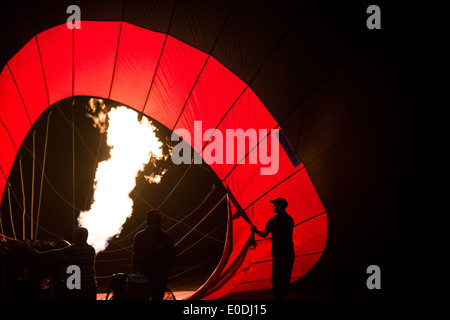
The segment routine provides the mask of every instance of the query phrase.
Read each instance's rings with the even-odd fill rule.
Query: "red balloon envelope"
[[[266,138],[272,149],[271,141],[280,143],[277,174],[261,175],[261,169],[267,165],[247,162],[250,152],[240,164],[224,164],[210,163],[211,167],[223,182],[253,224],[262,229],[273,214],[268,200],[283,196],[289,203],[287,211],[295,219],[294,240],[296,257],[291,281],[295,281],[307,273],[315,264],[324,252],[327,236],[327,215],[304,166],[293,158],[289,142],[281,131],[277,140],[271,140],[271,130],[280,128],[278,123],[246,82],[237,76],[214,57],[169,35],[147,29],[122,21],[82,21],[82,29],[69,30],[66,24],[57,25],[39,33],[30,40],[7,62],[0,75],[0,94],[2,101],[0,108],[0,166],[3,176],[0,180],[0,191],[2,195],[17,152],[30,129],[39,117],[48,107],[61,100],[73,96],[91,96],[113,100],[136,109],[171,129],[187,129],[194,138],[194,121],[202,121],[202,136],[207,129],[216,128],[223,133],[228,129],[265,129],[269,134]],[[271,244],[269,239],[253,238],[249,225],[243,218],[232,218],[237,211],[235,205],[230,204],[227,238],[221,262],[207,282],[192,298],[216,299],[233,292],[267,289],[271,287]],[[203,149],[192,145],[199,153]]]

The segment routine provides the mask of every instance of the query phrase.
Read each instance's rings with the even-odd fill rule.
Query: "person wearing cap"
[[[291,274],[295,257],[294,248],[292,237],[294,224],[294,220],[286,211],[288,204],[284,198],[278,198],[270,201],[273,205],[273,212],[275,214],[267,223],[264,230],[260,231],[254,226],[251,227],[251,231],[264,238],[271,234],[272,248],[271,254],[273,258],[272,265],[272,272],[273,300],[285,300],[288,292]]]

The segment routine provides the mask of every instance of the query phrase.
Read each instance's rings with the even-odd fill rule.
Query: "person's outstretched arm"
[[[252,233],[253,232],[259,236],[265,238],[269,233],[266,229],[262,230],[263,231],[257,230],[258,229],[254,226],[252,226],[251,229]]]

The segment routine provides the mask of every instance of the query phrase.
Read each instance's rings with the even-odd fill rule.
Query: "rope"
[[[46,174],[44,174],[44,178],[51,188],[60,198],[62,200],[71,207],[72,207],[79,211],[84,211],[73,204],[68,200],[56,189],[48,178]],[[22,145],[23,149],[31,154],[32,154],[32,151],[29,150],[26,145]],[[41,169],[42,169],[42,164],[41,164],[39,159],[37,159],[37,162]]]
[[[223,227],[224,224],[226,224],[226,222],[224,222],[218,226],[211,231],[206,235],[202,237],[202,238],[195,242],[191,245],[176,255],[177,258],[179,256],[190,249],[196,245],[201,241],[211,234],[213,233],[220,228]]]
[[[126,251],[132,252],[132,250],[130,250],[132,247],[132,245],[125,246],[118,244],[120,243],[116,240],[112,240],[111,242],[121,247],[117,249],[110,249],[103,251],[102,250],[102,254],[118,252],[124,250],[128,250]]]
[[[24,185],[23,179],[22,160],[22,155],[20,155],[19,162],[20,173],[22,192],[23,205],[22,214],[22,239],[25,240],[25,225],[26,207],[26,203]]]
[[[4,234],[3,225],[2,220],[3,214],[0,208],[0,222],[1,234]],[[1,167],[0,166],[0,171],[2,175],[6,182],[7,184],[8,180],[4,174],[4,173]]]
[[[72,210],[72,231],[74,231],[76,226],[75,211],[75,159],[75,118],[74,105],[72,108],[72,161],[72,205],[73,203]]]
[[[181,272],[170,277],[170,279],[172,279],[181,275],[192,270],[197,268],[214,260],[220,258],[220,256],[216,256],[203,262],[188,269]]]
[[[129,245],[131,246],[126,246],[126,247],[122,245],[116,241],[113,240],[112,242],[116,244],[121,248],[117,250],[125,250],[131,253],[133,253],[133,251],[128,248],[130,248],[133,246]]]
[[[132,251],[128,249],[132,247],[132,245],[127,246],[123,246],[118,243],[125,240],[137,232],[146,222],[143,222],[135,229],[129,233],[124,237],[118,240],[114,240],[113,242],[122,248],[105,251],[104,253],[108,253],[115,252],[125,249],[131,252]],[[165,230],[166,232],[173,228],[177,223],[181,223],[187,227],[192,228],[191,226],[183,222],[184,219],[194,213],[209,197],[214,189],[213,188],[197,207],[192,210],[189,214],[182,219],[178,220],[165,214],[162,212],[160,212],[163,216],[172,220],[176,221],[176,224],[171,227],[169,229]],[[207,234],[197,230],[193,230],[202,235],[202,238],[198,242],[207,237],[220,243],[224,243],[225,242],[209,235],[212,233],[224,224],[216,228],[212,231]],[[146,204],[151,208],[155,208],[138,194],[137,196]],[[212,209],[213,210],[223,199]]]
[[[47,151],[48,139],[49,128],[50,118],[52,112],[50,111],[47,118],[46,134],[45,139],[44,149],[43,164],[41,170],[41,177],[39,195],[38,205],[36,222],[35,233],[35,238],[37,238],[37,234],[38,230],[40,213],[42,196],[43,184],[43,180],[45,173],[45,168]]]
[[[34,129],[33,132],[33,150],[32,169],[32,177],[31,196],[31,202],[30,207],[31,205],[30,212],[30,239],[33,240],[34,238],[33,231],[34,211],[34,197],[35,177],[35,137],[36,133]]]
[[[167,218],[175,221],[179,221],[178,220],[167,215],[160,211],[161,215],[162,215]],[[213,237],[209,237],[209,238],[218,242],[222,243],[224,242],[220,240]],[[191,226],[183,222],[180,222],[184,225],[189,228],[193,228]],[[196,232],[202,234],[200,235],[206,236],[206,234],[200,231],[196,230],[195,230]],[[139,194],[140,199],[145,203],[147,203],[145,199],[143,199]],[[145,222],[144,222],[140,225],[142,226]],[[221,199],[220,201],[222,201]]]
[[[0,212],[0,230],[1,234],[4,234],[2,219],[2,217],[3,215],[1,211]]]
[[[167,233],[169,231],[180,223],[184,222],[182,221],[184,220],[190,216],[200,208],[206,201],[210,196],[215,189],[213,188],[208,194],[202,202],[193,210],[187,215],[182,218],[182,219],[177,221],[176,223],[166,230]]]
[[[98,159],[100,152],[103,139],[103,134],[100,134],[99,142],[98,144],[97,151],[94,164],[92,173],[91,178],[89,181],[94,181],[97,167]],[[84,208],[86,208],[90,197],[90,192],[88,191],[86,195],[84,206]],[[84,141],[83,139],[82,141]]]
[[[10,214],[11,226],[13,233],[14,240],[15,239],[17,239],[16,236],[14,224],[13,219],[12,208],[11,203],[11,199],[10,190],[11,186],[8,180],[8,187],[7,185],[8,195],[9,208]]]
[[[8,198],[9,206],[11,221],[11,226],[15,239],[17,239],[16,235],[13,221],[12,216],[12,210],[11,203],[10,190],[12,190],[12,194],[14,198],[14,199],[21,210],[23,210],[23,209],[22,205],[18,199],[16,194],[12,188],[12,187],[9,181],[8,182]],[[39,229],[41,229],[49,234],[54,236],[59,239],[65,239],[64,237],[58,234],[52,232],[48,230],[43,227],[39,226]],[[30,218],[28,214],[26,214],[26,217]]]
[[[85,148],[85,149],[88,153],[92,159],[96,159],[95,158],[91,151],[89,147],[86,143],[79,129],[73,124],[71,120],[67,118],[67,117],[61,109],[58,103],[54,105],[56,106],[56,107],[63,118],[72,128],[76,133],[81,143]]]
[[[227,196],[228,195],[225,195],[202,219],[186,234],[179,240],[175,243],[175,247],[176,246],[182,241],[193,231],[212,213],[215,209]]]
[[[177,183],[172,189],[169,193],[157,208],[158,211],[162,206],[172,194],[179,185],[186,175],[187,173],[190,169],[192,165],[192,162],[185,171],[184,173]]]

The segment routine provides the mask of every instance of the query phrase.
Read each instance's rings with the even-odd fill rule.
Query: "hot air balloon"
[[[4,207],[12,167],[23,141],[40,117],[62,100],[78,97],[95,97],[128,106],[159,123],[171,132],[183,129],[195,136],[195,121],[202,121],[201,136],[209,129],[225,132],[232,129],[266,131],[233,163],[207,163],[228,192],[227,232],[221,260],[208,280],[191,298],[196,299],[217,299],[271,288],[271,241],[251,234],[250,223],[262,229],[272,214],[269,201],[282,196],[288,200],[288,211],[294,219],[295,260],[291,283],[325,282],[337,274],[343,283],[365,283],[365,267],[385,260],[380,255],[388,241],[384,239],[388,217],[399,208],[392,205],[402,148],[401,133],[403,87],[393,75],[403,70],[398,53],[383,51],[397,48],[397,44],[381,30],[369,30],[366,26],[368,4],[316,4],[305,1],[170,1],[116,0],[112,1],[19,1],[2,5],[1,15],[0,132],[0,191]],[[249,159],[264,143],[272,151],[279,147],[276,169],[270,174],[261,174],[267,163],[249,163]],[[190,145],[200,155],[213,142],[205,138],[203,143]],[[363,273],[349,281],[347,275]],[[392,226],[397,226],[401,218],[396,217]]]

